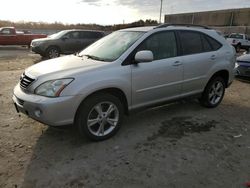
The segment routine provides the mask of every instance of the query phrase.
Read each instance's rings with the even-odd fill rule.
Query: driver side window
[[[75,31],[77,32],[71,32],[65,35],[67,37],[70,39],[79,39],[80,37],[80,36],[79,32]]]
[[[161,32],[154,34],[145,40],[140,46],[137,51],[146,50],[151,50],[154,56],[154,60],[157,60],[164,59],[177,56],[177,48],[175,36],[174,32],[170,31],[166,32]]]
[[[11,34],[11,31],[8,29],[3,29],[1,33],[5,35],[7,35]]]

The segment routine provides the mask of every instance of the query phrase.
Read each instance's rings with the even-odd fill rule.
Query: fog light
[[[42,115],[42,111],[40,109],[36,109],[35,111],[35,115],[38,117],[40,117]]]

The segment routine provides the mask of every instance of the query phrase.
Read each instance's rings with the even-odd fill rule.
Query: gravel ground
[[[40,56],[32,54],[25,48],[7,48],[0,47],[0,135],[0,187],[22,187],[26,188],[43,187],[87,187],[108,188],[127,187],[131,188],[136,187],[201,188],[234,188],[247,187],[243,185],[250,180],[250,81],[236,80],[226,92],[225,97],[221,105],[214,109],[202,108],[196,100],[182,101],[137,113],[125,118],[122,127],[116,136],[103,142],[91,142],[83,138],[77,137],[71,127],[56,129],[37,122],[24,115],[17,115],[11,99],[13,89],[25,67],[41,61]]]

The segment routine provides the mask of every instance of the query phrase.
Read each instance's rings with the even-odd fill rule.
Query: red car
[[[25,45],[30,46],[32,40],[34,39],[43,38],[47,37],[47,35],[41,34],[29,34],[31,33],[25,34],[24,32],[16,31],[17,30],[13,27],[4,27],[0,28],[0,45]]]

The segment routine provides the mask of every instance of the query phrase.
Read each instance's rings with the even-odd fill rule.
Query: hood
[[[30,67],[25,70],[25,74],[33,78],[33,77],[36,78],[40,76],[51,74],[56,75],[54,74],[59,74],[62,76],[68,75],[68,76],[78,72],[81,72],[96,68],[97,67],[103,66],[107,64],[107,62],[96,61],[91,59],[89,59],[86,57],[80,57],[73,55],[70,55],[62,57],[44,61],[36,64]]]
[[[245,54],[243,55],[242,55],[237,58],[237,62],[239,62],[250,63],[250,54]]]
[[[43,38],[33,39],[32,42],[42,42],[47,41],[54,40],[54,39],[46,37],[47,38]]]

